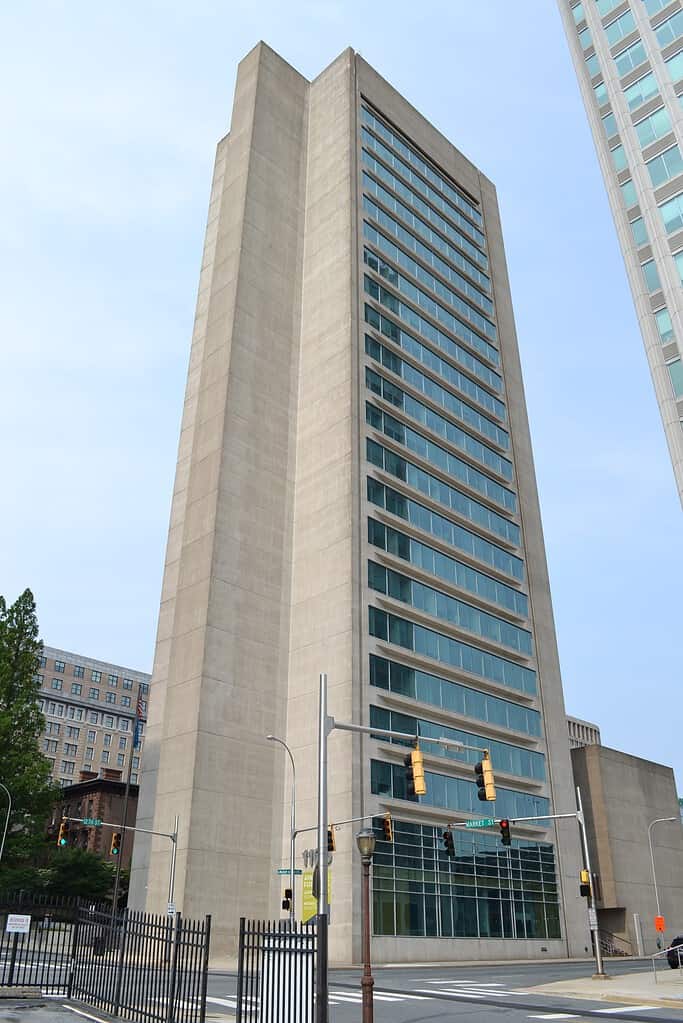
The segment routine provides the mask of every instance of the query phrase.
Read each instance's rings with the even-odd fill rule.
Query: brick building
[[[69,845],[87,850],[108,861],[115,862],[117,857],[110,855],[111,840],[123,819],[123,806],[126,787],[124,783],[106,775],[119,773],[105,770],[103,778],[83,772],[81,781],[63,789],[59,804],[55,807],[52,826],[56,833],[62,816],[92,818],[115,823],[118,827],[91,827],[71,823],[69,831]],[[131,783],[126,818],[127,826],[135,826],[138,798],[138,785]],[[129,867],[132,853],[132,834],[122,838],[121,854],[123,867]]]

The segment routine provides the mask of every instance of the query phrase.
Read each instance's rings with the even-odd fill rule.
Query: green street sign
[[[278,868],[277,873],[279,875],[287,875],[287,877],[291,873],[289,868]],[[295,875],[301,875],[303,870],[299,869],[295,869],[294,872]]]
[[[89,826],[93,826],[98,827],[102,825],[102,820],[97,818],[84,818],[82,823]]]
[[[465,828],[474,828],[487,827],[495,825],[495,819],[491,818],[487,818],[483,819],[475,820],[465,822]]]

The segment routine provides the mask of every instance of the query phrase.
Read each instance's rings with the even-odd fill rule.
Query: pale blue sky
[[[347,46],[352,45],[492,179],[498,188],[528,400],[568,712],[599,722],[606,744],[672,765],[683,778],[683,754],[677,729],[681,676],[681,510],[614,229],[554,0],[438,0],[429,4],[337,2],[123,2],[113,5],[43,0],[4,8],[2,15],[0,189],[2,197],[0,426],[5,440],[0,591],[12,598],[27,585],[34,589],[45,642],[133,667],[151,669],[175,458],[214,149],[228,128],[236,64],[261,37],[310,78]]]

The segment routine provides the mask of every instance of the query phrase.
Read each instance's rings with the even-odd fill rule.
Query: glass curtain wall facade
[[[678,1],[650,0],[559,0],[561,14],[598,154],[629,279],[681,499],[683,495],[683,190],[683,14]]]
[[[501,847],[499,835],[480,831],[455,832],[455,858],[449,858],[442,838],[446,823],[469,816],[530,816],[550,813],[545,752],[535,747],[542,735],[542,715],[528,703],[539,694],[519,517],[519,507],[485,221],[479,203],[433,163],[366,100],[360,110],[362,310],[366,428],[364,486],[367,497],[367,619],[370,641],[387,654],[369,653],[370,725],[423,736],[427,795],[408,795],[404,765],[381,751],[403,745],[380,742],[370,765],[371,794],[396,806],[431,808],[444,824],[418,823],[394,808],[394,844],[383,841],[382,818],[374,819],[378,842],[373,869],[375,934],[397,936],[550,939],[562,936],[554,845],[515,837],[510,848]],[[447,737],[490,752],[498,777],[496,808],[477,800],[472,770],[481,752],[444,750],[429,739]],[[405,655],[442,665],[445,676],[413,668]],[[401,707],[378,706],[383,695],[401,700]],[[448,717],[471,719],[471,727],[446,723]],[[446,676],[464,672],[468,685]],[[441,760],[442,770],[431,770],[432,758]],[[486,689],[507,690],[505,699]]]

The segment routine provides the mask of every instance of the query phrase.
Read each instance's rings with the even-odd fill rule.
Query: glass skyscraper
[[[532,821],[513,826],[512,847],[502,847],[497,827],[456,832],[453,857],[442,842],[447,824],[485,816],[532,817],[575,808],[564,707],[526,410],[495,189],[493,184],[355,53],[349,49],[310,83],[262,43],[240,65],[230,134],[218,145],[172,511],[139,812],[140,825],[163,831],[173,812],[181,814],[177,901],[187,915],[211,912],[219,952],[233,952],[239,916],[271,917],[279,911],[281,891],[276,869],[288,865],[290,774],[283,751],[264,741],[269,732],[286,740],[297,764],[297,824],[303,829],[316,821],[316,729],[318,673],[329,674],[329,712],[339,719],[421,735],[428,794],[411,798],[406,786],[403,745],[368,736],[333,733],[329,743],[330,820],[374,819],[379,840],[373,870],[374,958],[378,961],[583,953],[587,940],[585,908],[578,896],[579,845],[575,822]],[[358,866],[353,826],[338,829],[333,863],[330,943],[333,958],[347,962],[358,956],[360,935]],[[152,909],[163,906],[168,849],[161,844],[136,844],[131,899]],[[473,771],[477,750],[454,756],[431,741],[443,735],[491,752],[498,790],[495,806],[478,802]],[[394,816],[394,843],[383,839],[382,814]],[[315,841],[302,834],[296,856]]]
[[[559,5],[599,159],[625,263],[681,498],[683,493],[683,206],[683,15],[679,0],[559,0]]]

